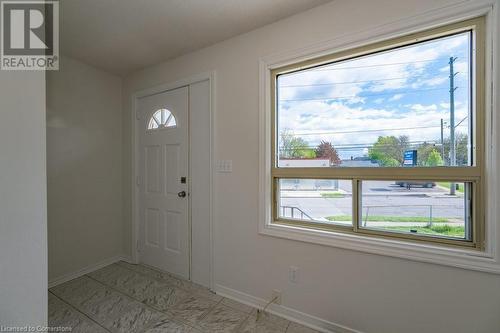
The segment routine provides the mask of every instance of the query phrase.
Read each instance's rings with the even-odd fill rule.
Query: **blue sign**
[[[403,166],[409,167],[416,166],[417,164],[417,150],[408,150],[404,152],[404,157]]]

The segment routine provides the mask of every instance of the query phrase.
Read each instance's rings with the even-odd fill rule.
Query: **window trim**
[[[259,62],[260,78],[260,103],[259,132],[260,159],[259,172],[260,176],[259,189],[259,233],[263,235],[375,254],[493,273],[500,274],[500,255],[497,245],[500,241],[496,220],[500,213],[500,208],[495,201],[498,194],[496,170],[500,164],[500,152],[495,144],[497,124],[492,112],[498,104],[496,99],[492,98],[493,84],[497,84],[494,38],[497,27],[497,18],[495,14],[498,5],[486,0],[479,3],[464,3],[441,10],[439,9],[367,29],[356,33],[348,34],[308,46],[262,57]],[[481,16],[486,16],[486,34],[485,65],[488,69],[483,83],[486,95],[484,102],[486,126],[485,136],[485,157],[483,166],[486,170],[483,178],[485,193],[484,197],[478,200],[482,201],[485,209],[482,213],[486,221],[484,227],[489,232],[485,235],[484,250],[480,251],[463,248],[435,246],[424,242],[402,242],[397,239],[376,238],[329,231],[322,231],[272,223],[271,206],[272,193],[271,180],[271,84],[271,71],[277,68],[344,50],[351,49],[396,37],[448,24],[476,18]],[[407,178],[404,169],[399,178]],[[453,175],[448,174],[443,180],[450,179]]]
[[[353,189],[358,189],[362,180],[444,180],[473,182],[472,201],[472,240],[467,240],[388,232],[360,228],[360,214],[356,211],[360,210],[361,198],[357,191],[353,193],[353,225],[347,231],[346,226],[331,224],[325,225],[320,228],[339,232],[360,233],[370,237],[390,237],[413,241],[429,242],[448,246],[469,247],[479,250],[483,250],[484,228],[484,218],[481,214],[484,210],[480,199],[483,186],[484,130],[484,89],[482,85],[484,81],[485,18],[484,16],[410,34],[405,36],[342,51],[273,69],[271,73],[271,131],[272,135],[271,148],[271,166],[273,202],[271,210],[273,218],[272,223],[296,225],[307,228],[319,229],[316,224],[305,221],[290,220],[279,216],[277,185],[279,178],[302,178],[347,179],[353,181]],[[322,65],[372,54],[441,38],[468,31],[473,31],[472,45],[475,50],[475,56],[472,60],[474,79],[472,87],[473,91],[472,97],[474,102],[471,116],[473,120],[472,135],[472,166],[462,167],[455,167],[369,168],[350,167],[346,168],[279,168],[277,164],[277,149],[278,133],[276,128],[278,121],[276,83],[279,75],[301,71]]]

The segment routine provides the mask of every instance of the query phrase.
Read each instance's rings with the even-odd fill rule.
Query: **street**
[[[362,185],[362,209],[363,221],[382,223],[393,226],[408,225],[408,218],[415,218],[411,225],[426,224],[431,218],[435,221],[458,225],[464,223],[465,207],[463,193],[457,192],[457,196],[449,196],[449,189],[439,186],[431,188],[425,188],[421,186],[414,186],[409,189],[396,185],[394,181],[364,181]],[[297,207],[296,212],[302,211],[314,220],[324,220],[328,217],[337,216],[342,217],[340,223],[351,223],[347,219],[352,213],[352,195],[351,180],[339,180],[337,191],[318,189],[301,190],[300,185],[293,190],[281,190],[281,215],[284,207],[285,216],[290,217],[290,210],[285,207]],[[404,218],[398,222],[400,217]]]

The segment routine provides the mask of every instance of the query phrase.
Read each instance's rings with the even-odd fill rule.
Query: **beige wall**
[[[122,196],[121,185],[122,169],[121,142],[122,138],[121,111],[122,81],[119,77],[106,73],[67,57],[62,57],[59,71],[49,72],[47,79],[47,144],[48,200],[49,281],[122,254]]]
[[[0,150],[0,325],[6,326],[47,325],[47,240],[45,138],[45,72],[2,71],[0,73]]]
[[[130,171],[130,96],[132,92],[167,82],[171,82],[211,70],[216,70],[216,120],[215,159],[233,159],[233,173],[215,175],[215,283],[261,298],[270,299],[272,289],[283,290],[283,304],[288,307],[365,332],[394,333],[448,332],[459,333],[491,333],[500,331],[500,276],[358,252],[258,235],[258,166],[259,58],[274,53],[301,48],[324,40],[381,26],[389,22],[403,21],[408,17],[459,2],[458,0],[385,0],[365,1],[339,0],[274,24],[137,73],[126,80],[124,102],[124,192],[125,249],[129,255],[131,250],[130,198],[131,194]],[[300,280],[298,284],[288,283],[288,269],[291,264],[300,267]]]

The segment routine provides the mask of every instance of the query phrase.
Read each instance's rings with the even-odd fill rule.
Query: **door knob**
[[[182,192],[178,192],[178,194],[177,194],[179,198],[183,198],[186,197],[186,192],[184,191],[180,191]]]

